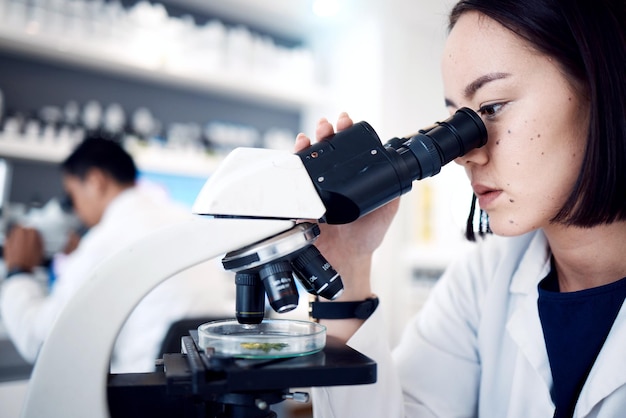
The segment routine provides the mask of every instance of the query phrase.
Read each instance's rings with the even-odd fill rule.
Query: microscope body
[[[461,109],[456,115],[434,128],[407,139],[394,139],[384,146],[368,124],[361,123],[297,154],[280,151],[240,148],[229,154],[201,191],[192,209],[194,215],[188,221],[160,230],[120,251],[103,262],[61,312],[41,349],[33,371],[22,415],[26,418],[47,416],[108,418],[107,389],[110,357],[117,334],[134,308],[144,296],[163,281],[185,269],[213,258],[263,246],[274,238],[294,230],[301,220],[318,220],[329,223],[349,223],[408,191],[413,180],[436,174],[442,165],[472,149],[483,145],[487,138],[486,130],[479,117],[468,109]],[[283,261],[293,249],[286,249],[280,243],[267,259],[268,263]],[[245,258],[240,258],[234,271],[256,270],[260,265],[247,266]],[[342,381],[326,381],[318,385],[353,384]],[[308,236],[306,244],[311,244],[317,235]],[[296,246],[300,252],[304,246]]]

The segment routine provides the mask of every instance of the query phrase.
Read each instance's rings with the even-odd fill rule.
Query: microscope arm
[[[294,221],[198,217],[158,231],[122,250],[103,262],[76,294],[61,313],[41,349],[32,374],[22,414],[23,418],[36,418],[45,416],[71,418],[109,418],[107,399],[107,379],[111,354],[117,334],[134,308],[146,294],[162,282],[175,274],[192,266],[289,229],[294,225]]]

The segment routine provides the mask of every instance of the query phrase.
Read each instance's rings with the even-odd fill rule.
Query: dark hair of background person
[[[86,138],[81,143],[61,165],[61,170],[66,174],[78,177],[83,180],[91,169],[97,168],[109,175],[120,184],[125,185],[132,185],[135,181],[137,177],[137,168],[131,156],[116,142],[96,136]]]
[[[477,11],[491,18],[525,39],[538,51],[556,60],[564,72],[572,79],[574,88],[578,89],[590,102],[588,142],[579,176],[567,201],[552,221],[583,227],[589,227],[626,219],[626,78],[624,72],[626,61],[625,9],[626,3],[621,0],[463,0],[456,4],[450,14],[449,29],[452,29],[462,14],[469,11]]]

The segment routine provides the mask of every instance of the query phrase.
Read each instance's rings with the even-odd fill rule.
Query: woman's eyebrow
[[[486,84],[493,81],[505,78],[510,76],[510,73],[495,72],[483,75],[479,77],[467,85],[464,90],[464,95],[466,99],[470,99],[474,96],[476,92]],[[446,106],[451,107],[456,107],[455,103],[446,97],[445,102]]]
[[[467,99],[471,99],[478,90],[486,84],[490,82],[508,77],[510,74],[508,73],[496,72],[494,73],[490,73],[479,77],[475,80],[467,85],[464,90],[464,94]]]

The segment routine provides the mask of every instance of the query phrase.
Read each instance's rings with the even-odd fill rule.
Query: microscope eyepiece
[[[395,150],[405,161],[410,168],[410,175],[411,181],[418,180],[435,175],[439,172],[442,166],[473,149],[486,144],[487,134],[486,129],[480,117],[473,111],[468,108],[460,108],[455,115],[443,122],[438,122],[432,126],[407,139],[401,139],[395,138],[387,142],[386,148]],[[407,159],[415,159],[411,162]]]
[[[394,138],[383,145],[374,129],[365,122],[359,122],[327,139],[316,143],[297,154],[301,159],[326,209],[322,220],[330,224],[349,223],[372,211],[399,196],[411,190],[413,181],[438,174],[442,166],[472,150],[485,144],[487,140],[487,131],[480,117],[470,108],[461,108],[450,118],[409,138]]]

